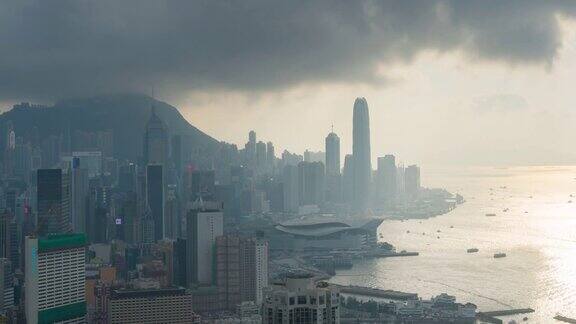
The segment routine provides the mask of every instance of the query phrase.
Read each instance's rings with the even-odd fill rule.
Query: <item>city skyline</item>
[[[107,0],[23,1],[0,2],[0,203],[0,323],[88,323],[93,324],[158,323],[334,324],[347,323],[546,323],[554,321],[576,322],[576,218],[576,109],[576,75],[576,0],[391,0],[239,1]]]

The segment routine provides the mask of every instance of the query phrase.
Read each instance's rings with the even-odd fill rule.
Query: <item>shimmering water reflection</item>
[[[452,192],[460,192],[467,201],[449,214],[426,220],[386,221],[378,228],[384,239],[401,249],[421,252],[420,256],[414,257],[366,260],[355,265],[353,269],[338,272],[332,281],[344,284],[358,284],[418,293],[426,299],[443,291],[455,295],[462,302],[470,301],[478,305],[481,310],[496,310],[509,308],[533,307],[537,312],[528,316],[532,323],[542,323],[553,322],[552,317],[558,312],[576,319],[576,167],[554,167],[474,168],[423,171],[423,183],[431,187],[443,187]],[[507,258],[493,259],[493,253],[506,252]],[[479,249],[479,253],[467,254],[466,250],[474,247]],[[520,321],[525,315],[510,317]],[[496,217],[486,217],[486,213],[495,213]]]

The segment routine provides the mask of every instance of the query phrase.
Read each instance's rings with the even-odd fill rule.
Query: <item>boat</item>
[[[410,233],[409,229],[408,231],[407,229],[406,233]]]
[[[454,228],[455,227],[451,225],[450,228]]]
[[[479,249],[477,248],[469,248],[468,250],[467,248],[467,253],[475,253],[479,251]]]
[[[486,213],[485,216],[489,217],[493,217],[497,215],[494,213]]]
[[[497,253],[492,257],[497,258],[502,258],[506,257],[506,253]]]
[[[437,230],[437,233],[440,233],[441,231],[442,230]]]
[[[554,317],[555,320],[564,322],[568,323],[572,323],[576,324],[576,319],[570,318],[557,313]]]
[[[437,236],[437,239],[440,239],[440,236]]]
[[[509,210],[509,208],[505,208],[504,210],[503,208],[503,212],[508,212]]]

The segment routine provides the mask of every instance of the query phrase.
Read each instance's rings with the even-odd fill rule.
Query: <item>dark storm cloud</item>
[[[453,1],[432,0],[364,1],[337,0],[327,1],[246,0],[242,1],[78,0],[61,1],[39,0],[2,0],[0,4],[0,99],[49,98],[90,94],[103,92],[146,91],[152,86],[174,93],[187,90],[219,88],[245,90],[276,89],[307,81],[378,82],[380,77],[374,73],[376,64],[409,60],[422,51],[428,49],[443,51],[461,49],[475,58],[516,63],[550,63],[561,44],[557,15],[572,15],[575,5],[572,1],[530,0],[505,1],[501,0]]]

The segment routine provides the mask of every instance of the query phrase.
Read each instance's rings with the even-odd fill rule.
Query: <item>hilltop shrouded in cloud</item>
[[[279,89],[305,82],[379,82],[386,79],[386,72],[376,66],[408,61],[420,52],[430,50],[442,52],[457,50],[474,59],[502,61],[508,63],[551,64],[561,44],[559,17],[572,15],[576,9],[576,2],[543,0],[539,1],[301,1],[158,1],[154,0],[112,1],[54,1],[24,0],[0,2],[0,100],[51,100],[55,98],[127,91],[147,92],[153,84],[167,94],[174,95],[194,89],[262,90]]]

